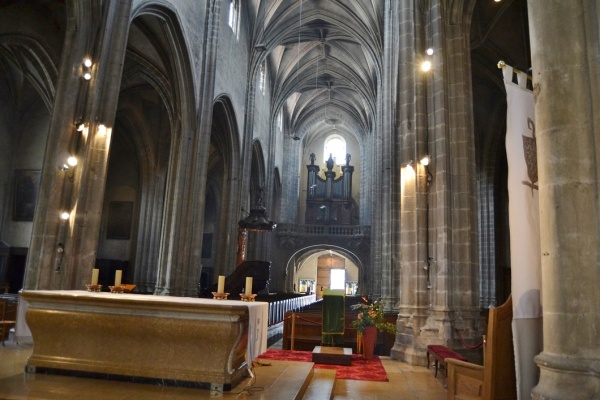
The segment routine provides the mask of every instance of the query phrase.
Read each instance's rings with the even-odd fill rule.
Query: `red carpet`
[[[350,366],[331,365],[323,364],[315,364],[314,368],[321,369],[332,369],[336,370],[336,379],[345,379],[375,381],[388,381],[386,372],[378,356],[373,356],[372,360],[365,360],[362,355],[352,354],[352,362]],[[265,360],[297,361],[312,362],[312,352],[308,351],[274,350],[268,350],[259,356],[260,359]]]

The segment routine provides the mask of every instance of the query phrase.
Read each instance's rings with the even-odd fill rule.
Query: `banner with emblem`
[[[507,121],[506,148],[508,167],[509,221],[511,261],[511,278],[513,309],[513,340],[514,344],[517,381],[517,393],[519,399],[529,399],[531,390],[539,380],[539,370],[533,359],[542,349],[541,267],[538,178],[535,127],[535,113],[533,93],[527,87],[527,74],[516,71],[511,67],[506,65],[502,68],[507,97]],[[517,83],[513,83],[514,73],[517,77]]]

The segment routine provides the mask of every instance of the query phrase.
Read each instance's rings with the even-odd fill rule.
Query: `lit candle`
[[[118,287],[121,286],[122,272],[122,270],[116,270],[115,278],[115,282],[114,286]]]
[[[250,295],[252,294],[252,290],[253,278],[251,277],[246,277],[245,294],[246,295]]]
[[[91,284],[93,285],[97,285],[98,283],[99,269],[95,268],[94,268],[92,272],[92,279]]]
[[[220,275],[218,279],[218,286],[217,293],[224,293],[225,291],[225,276],[221,275]]]

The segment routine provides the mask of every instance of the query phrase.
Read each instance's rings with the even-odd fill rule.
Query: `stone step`
[[[315,369],[311,380],[302,399],[303,400],[331,400],[333,396],[333,390],[335,382],[336,371],[328,369]]]
[[[277,400],[285,399],[294,400],[302,400],[313,375],[313,370],[314,363],[310,362],[288,362],[279,364],[279,362],[268,360],[274,367],[283,366],[283,370],[279,373],[278,368],[274,368],[273,372],[277,374],[275,380],[261,396],[260,398],[264,400],[270,399]]]

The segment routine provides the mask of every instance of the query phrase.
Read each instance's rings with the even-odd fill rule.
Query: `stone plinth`
[[[236,385],[246,376],[248,362],[266,350],[268,304],[259,302],[250,303],[235,301],[127,294],[95,293],[80,291],[25,291],[22,295],[29,303],[26,319],[33,336],[34,350],[27,363],[27,370],[52,369],[133,377],[161,379],[208,384],[228,390]]]

